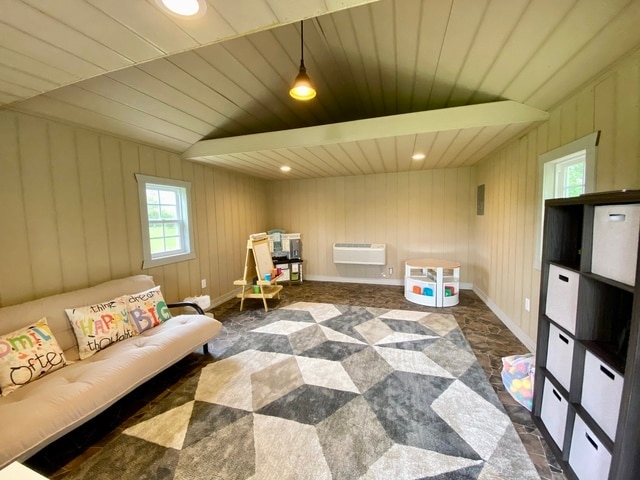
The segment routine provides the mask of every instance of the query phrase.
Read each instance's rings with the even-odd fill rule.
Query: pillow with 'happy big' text
[[[78,343],[79,355],[80,359],[85,359],[114,343],[134,336],[138,334],[131,324],[125,302],[121,297],[109,301],[87,306],[65,309],[67,315],[73,328]]]
[[[139,333],[159,325],[172,317],[158,285],[148,290],[134,294],[123,296],[126,304],[129,316],[134,327]]]
[[[47,322],[46,318],[42,318],[38,322],[22,329],[6,334],[0,335],[0,388],[2,396],[6,396],[20,387],[62,367],[70,363],[66,359]]]

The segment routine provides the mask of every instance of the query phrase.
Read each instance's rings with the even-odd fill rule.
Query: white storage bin
[[[546,365],[547,370],[556,378],[565,389],[570,390],[570,384],[572,369],[574,342],[573,338],[563,332],[554,325],[550,323]]]
[[[635,282],[637,255],[640,227],[640,204],[624,205],[601,206],[595,207],[592,255],[592,272],[605,277],[633,286]]]
[[[283,282],[287,281],[287,283],[290,279],[290,275],[289,264],[280,264],[276,265],[281,269],[281,276],[278,282]]]
[[[593,354],[587,350],[585,360],[581,403],[584,408],[613,441],[615,438],[616,430],[624,380],[623,376]]]
[[[564,328],[575,335],[575,329],[579,279],[579,273],[564,269],[554,265],[550,265],[547,289],[547,296],[545,314]]]
[[[545,377],[541,410],[541,419],[555,443],[562,451],[564,440],[565,430],[568,408],[568,402],[552,384],[549,380]]]
[[[611,454],[586,425],[579,415],[576,415],[571,442],[569,458],[569,464],[579,480],[603,480],[608,478],[611,461]]]

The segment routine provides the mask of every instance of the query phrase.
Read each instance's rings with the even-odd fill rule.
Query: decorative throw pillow
[[[156,326],[172,318],[166,303],[160,290],[160,286],[156,286],[151,289],[132,295],[126,295],[123,297],[126,303],[128,312],[132,323],[137,332],[140,333]]]
[[[6,396],[20,387],[68,364],[62,350],[48,325],[46,318],[43,318],[34,324],[19,330],[6,334],[0,335],[0,388],[2,396]]]
[[[65,310],[73,328],[78,344],[80,359],[85,359],[114,343],[137,335],[136,331],[131,324],[124,299],[119,297],[109,301],[88,306],[73,308]]]

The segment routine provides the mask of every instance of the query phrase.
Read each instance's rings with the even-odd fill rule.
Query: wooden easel
[[[274,268],[269,248],[268,237],[256,240],[250,238],[247,243],[247,247],[243,278],[238,280],[234,281],[234,285],[238,285],[242,286],[242,292],[236,296],[241,299],[240,307],[240,311],[242,311],[245,298],[262,298],[264,305],[265,311],[268,311],[266,299],[275,298],[280,298],[280,292],[283,287],[276,284],[278,277],[273,277],[269,280],[265,280],[265,276],[271,273]],[[259,291],[254,292],[254,280],[257,276],[257,280],[255,285]]]

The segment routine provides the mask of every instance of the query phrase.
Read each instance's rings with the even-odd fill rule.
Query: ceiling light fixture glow
[[[156,3],[172,14],[181,17],[194,17],[203,15],[206,11],[206,0],[156,0]]]
[[[305,101],[310,100],[316,96],[316,91],[308,75],[307,75],[304,63],[304,57],[303,38],[304,34],[303,29],[303,23],[301,20],[301,58],[299,72],[295,79],[292,87],[289,93],[291,97],[297,100]]]
[[[291,167],[284,165],[286,166],[281,166],[280,169],[282,172],[289,172],[291,169]]]
[[[422,160],[426,157],[424,153],[414,153],[412,157],[413,160]]]

